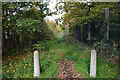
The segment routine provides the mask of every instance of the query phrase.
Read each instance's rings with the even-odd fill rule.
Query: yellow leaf
[[[61,28],[57,25],[56,24],[56,29],[59,31],[61,31]]]
[[[17,26],[22,26],[20,24]]]

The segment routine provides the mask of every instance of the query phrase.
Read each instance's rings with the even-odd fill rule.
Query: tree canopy
[[[25,46],[30,46],[31,44],[36,42],[36,41],[48,39],[52,37],[52,33],[51,32],[47,26],[47,25],[44,19],[47,15],[51,15],[52,14],[47,6],[48,5],[47,3],[35,2],[27,2],[21,3],[23,2],[9,2],[5,3],[2,3],[3,17],[2,15],[3,23],[3,27],[2,25],[3,31],[2,30],[3,35],[3,39],[4,49],[8,47],[9,49],[17,47],[20,49]],[[4,50],[3,51],[4,53]]]

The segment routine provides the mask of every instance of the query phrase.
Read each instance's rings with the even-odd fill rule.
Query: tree
[[[7,52],[8,49],[9,51],[10,49],[11,53],[14,48],[23,49],[26,45],[27,47],[29,46],[30,48],[32,43],[36,43],[37,41],[42,40],[49,39],[51,36],[51,32],[49,31],[45,21],[44,22],[44,17],[48,16],[46,15],[51,15],[52,13],[51,14],[48,8],[47,9],[47,5],[46,3],[34,2],[23,2],[25,3],[19,2],[20,3],[14,2],[10,2],[8,3],[2,3],[3,17],[2,16],[3,22],[3,27],[2,25],[3,31],[2,30],[3,36],[3,53],[9,54]]]
[[[110,23],[108,24],[111,24],[111,21],[114,21],[117,25],[118,21],[118,3],[106,3],[108,2],[102,3],[95,3],[97,2],[85,3],[76,2],[70,3],[71,2],[67,2],[65,3],[64,4],[64,10],[66,13],[63,17],[64,22],[63,24],[65,25],[69,23],[69,28],[70,26],[69,32],[73,34],[75,33],[73,32],[77,32],[73,30],[77,27],[81,27],[81,31],[80,29],[78,30],[82,32],[81,33],[82,34],[78,36],[85,36],[85,34],[83,32],[85,32],[85,29],[89,30],[86,32],[86,34],[88,37],[85,39],[89,38],[89,39],[93,37],[94,42],[96,40],[106,39],[107,38],[103,36],[106,34],[107,30],[107,28],[105,18],[105,8],[109,8],[110,10],[110,15],[113,15],[110,18]],[[115,26],[111,26],[112,29]],[[89,29],[90,26],[90,31]],[[83,30],[82,28],[83,26]],[[88,28],[85,28],[86,27]]]

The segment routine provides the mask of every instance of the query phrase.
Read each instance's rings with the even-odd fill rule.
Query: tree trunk
[[[106,8],[105,11],[105,17],[106,23],[107,25],[106,24],[107,28],[106,35],[106,39],[109,40],[109,8]]]
[[[83,28],[81,26],[81,43],[82,41],[82,34]]]
[[[88,39],[90,42],[91,36],[90,27],[90,23],[88,29]]]

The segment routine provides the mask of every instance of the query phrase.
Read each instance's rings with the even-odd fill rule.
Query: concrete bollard
[[[96,50],[92,50],[91,53],[90,68],[90,77],[96,77]]]
[[[34,51],[34,77],[39,77],[40,75],[40,70],[39,57],[39,52],[38,51]]]

